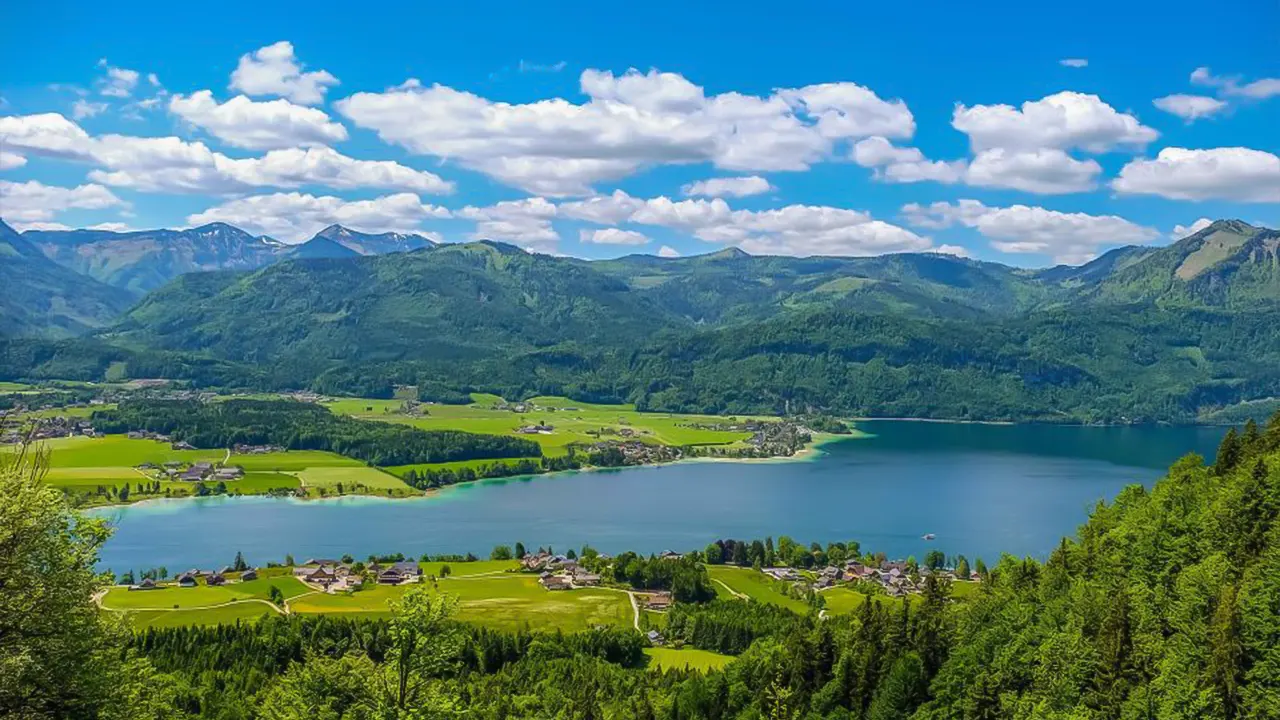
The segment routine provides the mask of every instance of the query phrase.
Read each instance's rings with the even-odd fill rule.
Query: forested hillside
[[[1074,538],[1066,538],[1045,562],[1006,556],[989,568],[978,566],[982,581],[975,597],[952,597],[950,582],[931,574],[920,599],[862,603],[852,614],[818,614],[819,601],[788,610],[739,599],[677,603],[664,630],[672,642],[736,655],[722,670],[661,672],[646,666],[643,637],[628,628],[569,634],[480,630],[453,621],[453,601],[420,585],[392,603],[389,621],[278,616],[231,627],[153,629],[131,636],[115,633],[90,603],[98,582],[88,568],[107,531],[97,520],[70,525],[62,496],[37,481],[25,460],[9,461],[0,483],[0,528],[21,527],[0,564],[2,618],[44,592],[61,599],[14,628],[0,650],[0,664],[20,672],[0,674],[0,710],[17,717],[354,719],[427,717],[798,718],[957,720],[1263,719],[1280,716],[1280,421],[1278,414],[1267,426],[1228,432],[1211,467],[1196,455],[1181,459],[1150,489],[1131,485],[1110,504],[1100,503]]]
[[[3,379],[58,377],[100,379],[105,367],[132,377],[163,376],[216,386],[268,389],[308,388],[325,393],[388,396],[395,384],[420,386],[424,399],[455,400],[477,390],[515,398],[547,393],[672,411],[781,413],[819,411],[848,415],[1086,422],[1205,421],[1264,413],[1280,395],[1280,233],[1224,220],[1167,247],[1117,249],[1084,266],[1031,271],[930,253],[865,258],[792,258],[748,255],[735,249],[689,258],[634,256],[593,262],[526,253],[506,244],[486,242],[436,246],[417,236],[366,235],[334,227],[290,251],[296,258],[248,272],[188,273],[152,293],[93,341],[51,349],[46,341],[6,340]],[[362,256],[360,252],[397,251],[396,255]]]

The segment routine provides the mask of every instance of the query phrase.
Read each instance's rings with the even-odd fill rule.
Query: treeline
[[[697,648],[730,655],[742,654],[756,641],[762,638],[783,638],[804,627],[805,621],[795,613],[772,604],[735,600],[715,600],[705,604],[676,604],[668,613],[664,633],[668,642],[677,642]]]
[[[232,400],[206,403],[194,400],[162,400],[144,399],[123,401],[116,408],[96,411],[92,417],[95,428],[108,433],[146,430],[165,434],[199,448],[226,448],[237,444],[256,445],[275,445],[294,450],[327,450],[374,465],[400,465],[482,459],[541,457],[540,445],[526,439],[452,431],[428,431],[397,424],[362,420],[333,414],[320,405],[283,400]]]
[[[563,456],[544,456],[540,458],[523,458],[511,461],[480,464],[474,467],[446,468],[411,468],[402,473],[401,477],[407,485],[419,489],[431,489],[476,480],[518,476],[577,469],[583,466],[581,457],[571,452]]]
[[[466,403],[471,392],[489,392],[513,399],[559,394],[585,402],[633,403],[641,410],[684,413],[866,416],[1064,422],[1194,422],[1243,403],[1280,396],[1280,331],[1270,310],[1166,309],[1134,304],[1115,312],[1061,308],[1000,319],[931,318],[855,312],[838,307],[788,312],[753,325],[750,333],[731,326],[706,329],[673,327],[642,334],[623,342],[568,342],[522,350],[499,343],[461,358],[385,361],[362,356],[358,344],[342,350],[352,355],[338,364],[328,355],[294,350],[250,365],[191,352],[124,349],[91,339],[64,341],[0,340],[0,380],[54,378],[102,380],[109,371],[129,377],[163,377],[187,381],[198,387],[274,390],[306,388],[326,394],[389,398],[397,385],[416,385],[422,400]],[[399,357],[430,358],[430,353],[404,351]],[[397,339],[411,347],[429,340]]]
[[[715,598],[715,591],[705,567],[694,556],[683,556],[679,558],[665,558],[661,556],[648,557],[629,551],[615,556],[607,567],[614,581],[639,590],[669,590],[676,601],[694,603],[707,602]]]

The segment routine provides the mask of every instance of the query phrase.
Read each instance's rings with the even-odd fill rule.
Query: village
[[[765,567],[760,571],[777,581],[789,583],[794,587],[807,588],[819,593],[845,583],[871,590],[878,589],[890,597],[901,597],[922,592],[928,578],[935,573],[946,580],[977,581],[982,579],[978,572],[972,571],[965,577],[959,577],[955,569],[949,568],[933,569],[906,561],[884,561],[876,565],[869,565],[856,560],[850,560],[841,565],[831,565],[814,571],[803,573],[791,567]]]

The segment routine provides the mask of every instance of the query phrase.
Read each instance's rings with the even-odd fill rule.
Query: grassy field
[[[439,577],[443,565],[450,565],[450,577],[456,578],[505,572],[519,568],[519,562],[514,560],[483,560],[472,562],[456,562],[452,563],[438,562],[419,563],[424,574]]]
[[[552,592],[543,589],[532,575],[513,575],[467,579],[460,575],[435,582],[433,588],[459,598],[459,620],[504,630],[529,629],[576,631],[603,625],[629,626],[632,621],[632,609],[625,593],[599,589],[588,589]],[[404,586],[378,586],[349,594],[323,594],[307,595],[290,604],[293,612],[335,614],[355,613],[363,616],[383,616],[387,614],[387,601],[403,592]]]
[[[737,592],[747,596],[753,601],[762,602],[786,608],[800,614],[809,613],[809,605],[784,594],[775,586],[777,582],[760,572],[750,569],[719,565],[707,567],[712,580],[719,580]]]
[[[59,438],[42,441],[40,445],[51,451],[51,473],[71,469],[82,473],[85,469],[118,472],[121,467],[129,469],[146,462],[158,464],[173,461],[190,463],[201,461],[221,461],[225,454],[223,450],[173,450],[168,443],[139,439],[135,440],[123,435],[109,435],[101,438],[92,438],[80,436]],[[0,452],[12,451],[12,446],[5,446]]]
[[[239,622],[252,622],[264,616],[275,612],[265,604],[254,602],[244,602],[211,609],[166,611],[162,610],[142,610],[129,613],[128,618],[131,626],[139,630],[151,628],[232,624]]]
[[[535,397],[525,402],[532,408],[528,412],[520,413],[493,407],[502,400],[492,395],[475,394],[471,405],[425,405],[425,416],[406,415],[399,412],[402,402],[394,400],[340,399],[325,404],[332,412],[351,415],[366,419],[403,423],[424,429],[445,429],[523,437],[537,442],[546,454],[552,456],[566,454],[569,444],[594,442],[601,438],[619,438],[622,430],[631,430],[634,438],[647,442],[675,445],[728,445],[742,442],[750,437],[750,433],[706,430],[688,426],[697,423],[726,423],[728,419],[719,417],[637,412],[632,405],[604,405],[578,402],[562,397]],[[551,433],[525,435],[517,432],[520,427],[540,423],[555,427]]]
[[[220,586],[210,587],[202,584],[189,588],[166,586],[153,590],[133,591],[123,587],[114,587],[108,590],[102,601],[103,607],[114,610],[168,609],[183,609],[200,608],[251,599],[267,600],[270,596],[270,587],[279,587],[286,600],[311,591],[306,585],[291,576],[279,576],[240,583],[235,582]]]
[[[357,460],[326,451],[294,450],[259,454],[232,454],[227,464],[241,466],[247,472],[257,471],[288,472],[320,467],[365,467],[365,464]]]
[[[399,478],[376,468],[359,465],[352,467],[345,466],[333,467],[308,467],[298,472],[298,477],[307,488],[322,488],[336,490],[338,485],[342,484],[345,490],[357,485],[375,489],[415,492]]]
[[[677,649],[661,647],[654,647],[643,650],[649,658],[649,665],[663,670],[680,669],[689,669],[703,671],[719,669],[731,661],[734,657],[709,651],[692,648]]]

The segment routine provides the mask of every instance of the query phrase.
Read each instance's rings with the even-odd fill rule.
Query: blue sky
[[[1119,244],[1165,243],[1203,218],[1233,217],[1280,227],[1280,12],[1273,2],[1220,2],[1210,14],[1202,3],[1074,3],[1060,9],[1009,3],[866,6],[830,3],[782,13],[776,4],[738,3],[729,10],[667,2],[606,11],[597,3],[376,4],[274,3],[195,5],[132,3],[125,7],[55,2],[8,7],[0,59],[0,216],[19,229],[94,226],[116,229],[189,226],[219,220],[295,243],[334,221],[365,231],[419,231],[450,242],[489,236],[539,251],[595,258],[638,252],[688,255],[736,245],[755,253],[856,255],[935,250],[1030,267],[1082,261]]]

